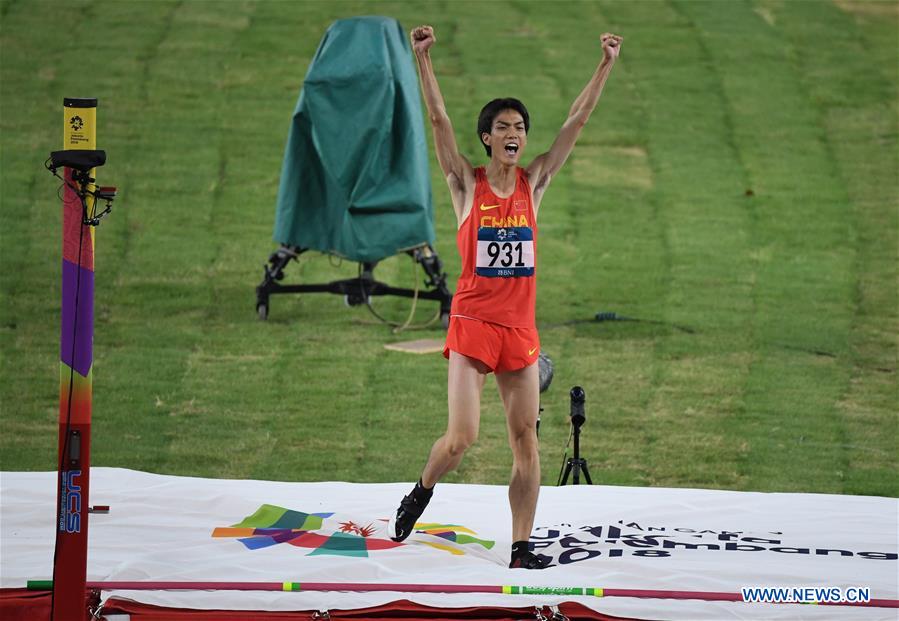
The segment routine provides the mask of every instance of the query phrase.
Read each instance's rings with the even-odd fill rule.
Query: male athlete
[[[518,99],[494,99],[479,114],[477,133],[490,159],[488,166],[475,169],[459,151],[428,52],[436,40],[432,26],[419,26],[410,33],[434,137],[437,157],[449,187],[458,224],[457,244],[462,260],[462,271],[453,300],[444,354],[448,359],[448,424],[446,433],[434,443],[418,484],[403,500],[389,526],[390,536],[397,542],[409,537],[430,499],[436,482],[459,465],[466,449],[478,438],[480,398],[487,373],[494,373],[506,414],[513,464],[509,493],[513,540],[510,568],[543,569],[549,560],[530,551],[528,544],[534,520],[541,476],[535,427],[539,406],[538,354],[539,339],[535,324],[537,215],[545,189],[569,156],[580,133],[598,102],[603,86],[619,54],[622,37],[606,33],[600,39],[604,55],[592,77],[573,104],[567,118],[549,151],[536,157],[526,168],[518,166],[527,143],[530,115]]]

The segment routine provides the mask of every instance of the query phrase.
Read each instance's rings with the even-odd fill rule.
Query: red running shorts
[[[494,373],[500,373],[522,369],[537,362],[540,346],[538,333],[535,328],[513,328],[458,315],[451,316],[443,355],[448,359],[450,350],[481,361]]]

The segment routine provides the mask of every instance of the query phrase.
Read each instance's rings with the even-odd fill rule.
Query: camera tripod
[[[589,473],[587,459],[579,457],[579,444],[580,426],[574,428],[574,457],[568,458],[560,485],[566,485],[568,481],[569,475],[572,475],[572,484],[576,485],[580,484],[580,474],[583,473],[586,483],[592,485],[592,481]]]
[[[586,483],[592,485],[592,481],[590,476],[586,459],[580,457],[579,444],[579,439],[581,427],[585,421],[584,405],[585,395],[582,388],[575,386],[570,393],[570,415],[574,440],[574,452],[573,457],[567,459],[563,475],[560,480],[559,485],[567,485],[569,476],[572,475],[572,484],[576,485],[580,484],[580,474],[583,473]]]

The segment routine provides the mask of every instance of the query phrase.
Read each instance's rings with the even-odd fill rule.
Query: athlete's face
[[[502,164],[512,166],[517,165],[521,157],[527,142],[524,119],[517,111],[508,109],[502,111],[494,118],[490,133],[482,133],[482,139],[486,145],[490,146],[492,151],[491,158],[497,160]]]

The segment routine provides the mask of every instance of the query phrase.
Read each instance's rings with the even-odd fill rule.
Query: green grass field
[[[621,59],[572,157],[546,194],[541,212],[541,264],[537,311],[544,351],[555,360],[555,382],[544,398],[541,450],[544,484],[555,484],[568,434],[568,389],[578,383],[588,394],[582,448],[596,483],[897,496],[897,333],[897,242],[899,203],[897,128],[899,2],[875,2],[413,2],[5,1],[0,2],[0,265],[0,447],[3,470],[54,470],[57,448],[61,210],[56,181],[41,166],[51,150],[62,147],[62,97],[98,97],[98,146],[110,154],[99,181],[120,186],[114,213],[98,228],[92,464],[196,476],[293,480],[408,481],[417,478],[431,443],[445,428],[446,362],[438,355],[422,357],[386,351],[383,344],[415,338],[442,338],[441,329],[394,334],[361,308],[345,308],[339,296],[275,296],[267,322],[256,319],[254,290],[270,251],[275,199],[289,121],[305,71],[324,30],[336,18],[368,14],[394,15],[407,30],[421,22],[435,25],[434,62],[463,153],[481,163],[474,125],[481,105],[495,96],[519,96],[531,110],[530,158],[546,149],[600,57],[599,34],[609,29],[625,36]],[[485,392],[480,438],[449,482],[505,483],[511,466],[501,405],[491,380]],[[437,246],[454,287],[459,268],[449,196],[432,154]],[[288,268],[286,282],[321,282],[355,275],[356,265],[308,255]],[[378,266],[379,279],[411,287],[411,264],[399,256]],[[409,300],[376,299],[377,309],[396,321],[406,318]],[[600,309],[645,322],[589,322]],[[421,302],[416,320],[427,320],[436,306]]]

